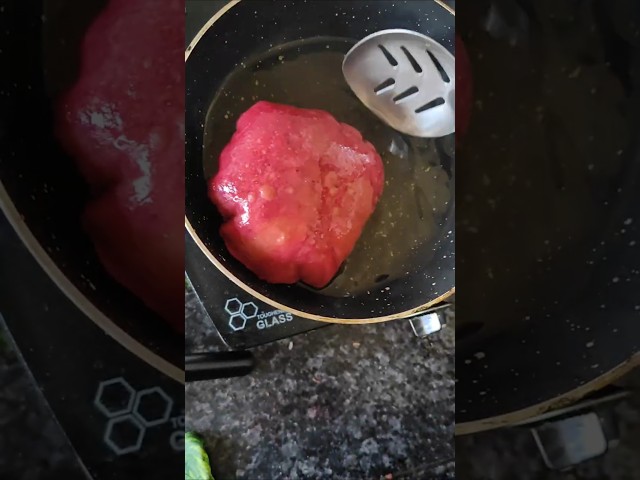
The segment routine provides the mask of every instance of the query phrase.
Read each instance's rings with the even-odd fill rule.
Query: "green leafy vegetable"
[[[185,436],[185,480],[214,480],[210,468],[209,459],[204,447],[204,443],[195,433],[187,432]]]

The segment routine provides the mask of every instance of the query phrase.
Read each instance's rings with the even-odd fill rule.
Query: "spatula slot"
[[[448,75],[442,65],[434,55],[428,50],[427,51],[427,52],[439,73],[442,79],[445,83],[449,83],[450,79]]]
[[[404,46],[402,46],[401,49],[411,64],[413,68],[416,73],[422,73],[422,68],[420,65],[408,49]]]
[[[394,66],[394,67],[398,65],[398,61],[396,59],[383,45],[379,44],[378,46],[379,48],[385,56],[390,65]]]
[[[388,79],[384,81],[373,89],[376,94],[380,94],[390,89],[395,85],[395,80],[391,78],[388,78]]]
[[[407,98],[418,93],[419,89],[415,86],[412,86],[403,92],[394,97],[393,100],[396,104]]]
[[[444,105],[444,98],[440,97],[436,98],[436,99],[424,104],[423,106],[416,108],[416,113],[421,113],[432,108],[434,108],[440,105]]]
[[[439,97],[423,105],[415,110],[415,113],[420,113],[430,109],[436,107],[445,103],[445,100],[441,97]]]

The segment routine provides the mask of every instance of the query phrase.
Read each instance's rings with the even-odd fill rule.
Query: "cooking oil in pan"
[[[206,117],[204,141],[204,172],[207,179],[216,174],[219,155],[234,133],[236,121],[240,115],[258,101],[263,100],[306,108],[322,109],[330,113],[337,119],[358,129],[366,140],[372,143],[382,158],[385,170],[385,187],[377,208],[367,224],[355,248],[331,283],[320,292],[332,296],[349,296],[382,287],[387,283],[425,266],[432,259],[433,243],[440,233],[442,220],[448,209],[451,197],[449,176],[443,167],[434,140],[418,139],[401,135],[379,120],[353,94],[344,80],[341,69],[344,56],[355,41],[333,37],[320,37],[284,44],[243,62],[231,73],[215,96]]]

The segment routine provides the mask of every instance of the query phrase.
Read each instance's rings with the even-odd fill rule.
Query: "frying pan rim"
[[[231,281],[250,295],[276,308],[290,312],[301,317],[322,322],[341,324],[366,324],[379,323],[393,320],[410,318],[445,300],[455,294],[455,286],[441,295],[415,308],[390,315],[362,319],[358,318],[341,318],[327,317],[298,310],[269,298],[245,284],[224,266],[210,251],[204,244],[192,226],[185,212],[185,228],[198,247],[210,262]],[[227,4],[214,14],[195,35],[185,51],[185,64],[195,47],[208,30],[224,15],[243,0],[230,0]],[[455,10],[440,0],[433,1],[455,17]]]
[[[456,422],[455,429],[455,436],[464,436],[511,426],[516,426],[535,416],[551,411],[559,404],[567,399],[571,398],[574,402],[597,390],[606,386],[634,369],[640,366],[640,353],[636,353],[628,359],[620,363],[605,373],[567,392],[530,406],[503,414],[476,420],[460,423]]]
[[[18,236],[31,255],[54,283],[78,309],[108,335],[117,341],[120,345],[160,372],[181,383],[185,383],[185,371],[152,351],[134,338],[110,319],[84,295],[59,268],[27,226],[0,179],[0,209],[3,213]]]

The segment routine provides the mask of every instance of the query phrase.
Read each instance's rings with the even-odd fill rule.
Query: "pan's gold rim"
[[[590,393],[608,385],[640,365],[640,353],[637,353],[627,360],[621,363],[602,375],[566,393],[529,407],[505,414],[471,422],[455,423],[455,436],[461,436],[468,435],[505,427],[522,424],[528,420],[537,416],[576,402]]]
[[[205,24],[198,32],[188,46],[185,52],[185,64],[193,49],[213,24],[218,20],[232,8],[242,0],[230,0],[227,4],[215,13]]]
[[[185,372],[157,354],[139,342],[117,325],[101,311],[66,277],[36,238],[22,218],[4,186],[0,180],[0,210],[4,212],[6,217],[23,244],[54,283],[78,309],[108,335],[114,339],[123,347],[160,372],[181,383],[185,384]]]
[[[193,228],[188,219],[185,219],[185,227],[191,237],[201,251],[207,258],[220,271],[231,281],[250,295],[275,308],[289,312],[301,317],[322,322],[353,325],[362,324],[380,323],[387,321],[412,317],[445,300],[455,293],[455,287],[434,299],[424,304],[412,309],[395,314],[380,317],[364,318],[339,318],[327,317],[298,310],[269,298],[245,284],[224,266],[209,250],[204,244]]]
[[[437,4],[443,8],[447,11],[454,16],[455,16],[455,9],[452,7],[451,7],[444,2],[444,0],[434,0],[436,4]]]
[[[252,296],[275,308],[292,313],[301,317],[322,322],[353,325],[379,323],[393,320],[410,318],[445,300],[455,294],[455,287],[434,299],[415,308],[391,315],[363,319],[359,318],[339,318],[327,317],[298,310],[280,303],[265,296],[247,285],[238,278],[221,263],[215,257],[204,244],[198,235],[185,214],[185,228],[200,250],[214,266],[236,285]],[[242,0],[232,0],[213,15],[198,32],[188,46],[185,52],[185,64],[196,45],[206,33],[223,15],[227,13]],[[440,0],[434,1],[455,17],[455,11]]]

